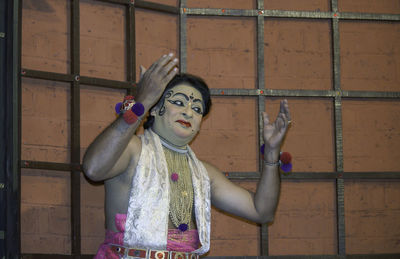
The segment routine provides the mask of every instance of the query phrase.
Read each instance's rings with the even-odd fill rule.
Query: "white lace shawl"
[[[164,154],[160,140],[157,134],[150,130],[146,130],[141,137],[142,147],[140,158],[132,181],[124,237],[124,246],[147,249],[166,250],[168,229],[169,209],[169,183],[167,166]],[[194,191],[194,205],[197,228],[201,246],[193,253],[204,254],[209,250],[210,244],[210,223],[211,219],[210,184],[208,174],[204,166],[196,157],[188,145],[188,156],[189,166],[192,173],[192,179]]]

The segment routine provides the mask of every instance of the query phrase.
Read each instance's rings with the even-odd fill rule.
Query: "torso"
[[[113,178],[109,179],[105,181],[105,192],[106,206],[105,210],[106,212],[106,225],[107,229],[117,232],[118,231],[115,225],[115,214],[126,214],[128,209],[129,198],[132,181],[138,161],[132,161],[132,162],[125,172]],[[195,219],[195,215],[196,214],[192,213],[191,229],[196,229]],[[172,229],[176,228],[172,222],[170,218],[169,220],[168,228]],[[194,212],[194,206],[193,209]]]

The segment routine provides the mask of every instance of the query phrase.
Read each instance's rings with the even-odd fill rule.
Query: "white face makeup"
[[[202,94],[198,90],[187,84],[180,84],[167,91],[165,96],[164,105],[161,107],[156,107],[150,112],[155,118],[152,130],[171,144],[178,146],[183,146],[189,143],[196,135],[199,131],[204,111]]]

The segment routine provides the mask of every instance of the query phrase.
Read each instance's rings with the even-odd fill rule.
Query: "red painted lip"
[[[185,126],[186,127],[191,127],[191,123],[183,120],[177,120],[176,122],[180,123],[180,124]]]

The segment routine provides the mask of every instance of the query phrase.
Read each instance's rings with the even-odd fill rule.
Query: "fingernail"
[[[175,62],[178,62],[178,59],[176,58],[175,57],[173,61]]]
[[[179,69],[175,67],[173,70],[176,71]]]
[[[173,53],[169,53],[169,56],[172,57],[173,55]]]
[[[168,55],[165,54],[161,57],[166,57]]]

